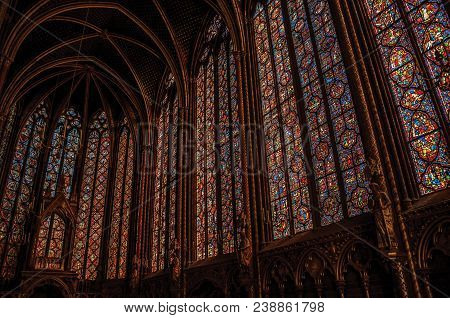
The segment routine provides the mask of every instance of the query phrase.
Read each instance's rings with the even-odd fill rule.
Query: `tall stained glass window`
[[[236,67],[230,37],[220,17],[216,16],[206,33],[207,45],[201,60],[197,81],[196,139],[197,143],[196,158],[196,243],[196,259],[200,260],[222,254],[232,253],[238,245],[238,227],[243,205],[240,134],[238,107]]]
[[[108,120],[105,112],[100,112],[95,116],[90,124],[87,145],[82,185],[80,196],[75,235],[75,239],[72,260],[72,269],[76,271],[80,278],[88,280],[95,280],[97,276],[97,271],[100,259],[100,251],[103,234],[103,225],[106,195],[108,180],[108,168],[110,156],[110,148],[111,144]]]
[[[363,0],[365,13],[370,21],[374,38],[378,46],[393,96],[397,105],[399,115],[416,173],[416,178],[421,194],[427,194],[447,188],[450,180],[448,148],[448,125],[450,117],[450,87],[449,56],[450,34],[448,8],[445,8],[443,0]]]
[[[50,197],[55,197],[58,186],[62,188],[66,197],[69,198],[72,191],[72,180],[74,172],[77,154],[80,146],[80,131],[81,127],[80,116],[72,107],[59,117],[52,138],[50,156],[48,161],[47,170],[44,186],[44,192]]]
[[[47,109],[42,103],[29,117],[19,134],[12,163],[11,163],[5,187],[1,195],[0,218],[0,275],[4,278],[12,278],[15,274],[19,249],[24,242],[25,238],[24,228],[32,202],[32,192],[38,160],[42,149],[44,135],[47,123]]]
[[[109,244],[108,272],[107,279],[121,279],[125,278],[126,274],[128,247],[130,210],[132,201],[133,178],[134,166],[134,144],[133,137],[125,119],[120,129],[119,146],[114,191],[114,197],[111,226],[110,227],[111,234]]]
[[[6,117],[6,120],[2,131],[0,131],[0,167],[3,166],[5,159],[9,142],[16,118],[16,111],[17,107],[14,103]],[[0,129],[2,128],[1,126]]]
[[[152,232],[152,272],[163,270],[167,268],[170,251],[174,248],[174,244],[176,236],[176,211],[177,189],[177,160],[179,109],[179,102],[175,92],[174,77],[170,74],[162,90],[162,96],[160,106],[160,113],[157,124],[156,165],[153,221]]]
[[[254,16],[254,23],[262,101],[267,163],[274,240],[313,228],[313,213],[319,213],[321,226],[342,220],[346,216],[356,216],[368,210],[368,187],[364,175],[365,158],[349,85],[328,3],[326,0],[292,0],[272,0],[259,3]]]
[[[64,219],[58,214],[54,213],[43,220],[40,226],[35,251],[34,249],[35,257],[35,269],[43,269],[64,270],[64,263],[65,255],[63,255],[64,242],[66,231],[66,225]]]

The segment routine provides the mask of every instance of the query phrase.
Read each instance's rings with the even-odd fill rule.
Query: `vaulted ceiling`
[[[141,116],[147,116],[154,105],[158,88],[165,74],[172,71],[177,79],[185,78],[187,69],[192,62],[192,56],[199,35],[214,11],[231,10],[223,7],[239,1],[209,0],[119,0],[97,1],[63,0],[18,1],[11,14],[2,41],[2,54],[13,61],[3,90],[13,99],[22,96],[26,99],[42,95],[51,89],[70,90],[76,81],[89,78],[92,85],[107,99],[115,99],[110,104],[130,103]]]

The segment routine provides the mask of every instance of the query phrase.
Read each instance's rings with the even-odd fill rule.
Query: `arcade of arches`
[[[440,297],[450,295],[449,132],[450,106],[450,2],[442,0],[119,0],[101,1],[50,0],[1,0],[0,13],[0,295],[7,297]]]

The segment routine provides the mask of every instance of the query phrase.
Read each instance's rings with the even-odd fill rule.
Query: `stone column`
[[[371,159],[374,164],[384,167],[383,172],[379,175],[378,182],[380,192],[391,194],[394,204],[385,211],[387,218],[398,222],[398,226],[400,230],[407,254],[408,260],[408,264],[412,272],[412,276],[413,286],[417,297],[420,297],[420,293],[409,246],[409,242],[401,213],[401,209],[397,186],[395,180],[391,163],[389,159],[386,143],[382,134],[376,137],[363,87],[362,80],[368,81],[368,78],[362,79],[358,71],[358,61],[355,57],[355,52],[360,52],[359,46],[355,49],[352,45],[349,34],[349,29],[347,28],[343,14],[343,8],[348,10],[347,6],[341,6],[341,1],[337,0],[329,0],[331,10],[334,19],[338,27],[337,34],[341,47],[343,58],[346,66],[347,73],[355,101],[355,107],[361,126],[365,128],[361,130],[361,136],[367,157]],[[394,237],[393,247],[389,252],[397,252],[398,238]],[[377,131],[382,131],[378,116],[376,114],[374,122],[377,127]],[[378,143],[383,151],[383,156],[384,162],[381,160]],[[389,186],[385,179],[384,172],[386,172],[389,180]],[[395,226],[391,223],[390,227],[389,231],[394,231]],[[371,104],[371,108],[376,106]],[[397,212],[395,215],[394,210]]]

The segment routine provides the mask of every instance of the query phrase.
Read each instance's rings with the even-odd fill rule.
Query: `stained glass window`
[[[60,116],[55,128],[52,139],[50,156],[48,161],[47,170],[44,186],[44,192],[50,197],[55,197],[57,188],[61,187],[64,191],[66,198],[69,198],[72,191],[72,181],[77,155],[80,145],[80,131],[81,127],[80,116],[74,109],[70,108],[67,112]],[[63,184],[59,184],[61,181]]]
[[[272,210],[273,238],[277,239],[313,228],[312,211],[319,209],[321,225],[326,225],[343,219],[344,215],[354,216],[367,211],[368,199],[368,187],[364,175],[365,158],[349,85],[328,4],[326,0],[296,1],[273,0],[258,4],[254,19],[255,32],[262,100],[268,173]],[[317,202],[318,206],[314,207],[313,202]]]
[[[110,154],[110,134],[109,130],[108,119],[105,113],[101,112],[95,116],[90,125],[89,130],[82,185],[80,196],[75,234],[75,238],[72,261],[72,269],[76,271],[81,279],[94,280],[97,276],[97,271],[100,259],[100,250],[103,233],[103,224],[106,193],[108,181],[108,169]]]
[[[421,194],[427,194],[447,188],[450,180],[448,149],[448,137],[442,127],[448,127],[450,115],[450,91],[449,56],[450,32],[448,11],[444,6],[444,0],[406,0],[402,1],[392,0],[364,0],[366,14],[371,24],[375,41],[378,45],[379,50],[395,101],[416,172],[416,178]]]
[[[173,76],[169,75],[167,80],[163,88],[160,109],[161,112],[156,126],[157,130],[156,159],[155,191],[154,196],[154,206],[152,236],[152,272],[163,270],[167,268],[167,261],[171,250],[175,241],[176,221],[177,179],[177,160],[179,109],[178,99],[174,93],[174,83]]]
[[[112,217],[110,229],[111,232],[109,246],[108,271],[108,279],[125,279],[126,273],[128,246],[130,209],[132,200],[134,161],[134,144],[132,135],[125,120],[120,129],[119,148],[116,171]]]
[[[42,149],[43,139],[47,123],[47,109],[42,103],[28,118],[18,137],[14,155],[7,179],[6,185],[3,190],[0,211],[0,262],[1,276],[5,278],[12,278],[15,274],[19,249],[24,242],[25,238],[24,228],[32,202],[32,192],[38,160]]]
[[[2,131],[0,131],[0,167],[4,165],[3,164],[5,160],[6,153],[14,125],[16,118],[16,111],[17,107],[15,103],[13,105],[9,111],[6,118],[7,118]]]
[[[39,231],[35,252],[35,261],[36,259],[35,268],[38,269],[47,269],[60,270],[64,269],[64,259],[63,250],[66,227],[65,222],[59,214],[53,214],[46,217],[41,224]]]
[[[238,110],[236,66],[231,50],[231,41],[221,19],[217,16],[212,22],[207,32],[207,46],[203,55],[197,79],[197,106],[196,139],[197,143],[196,158],[197,181],[196,188],[196,259],[200,260],[222,254],[234,252],[238,242],[238,235],[237,222],[242,212],[242,183],[240,133]]]

